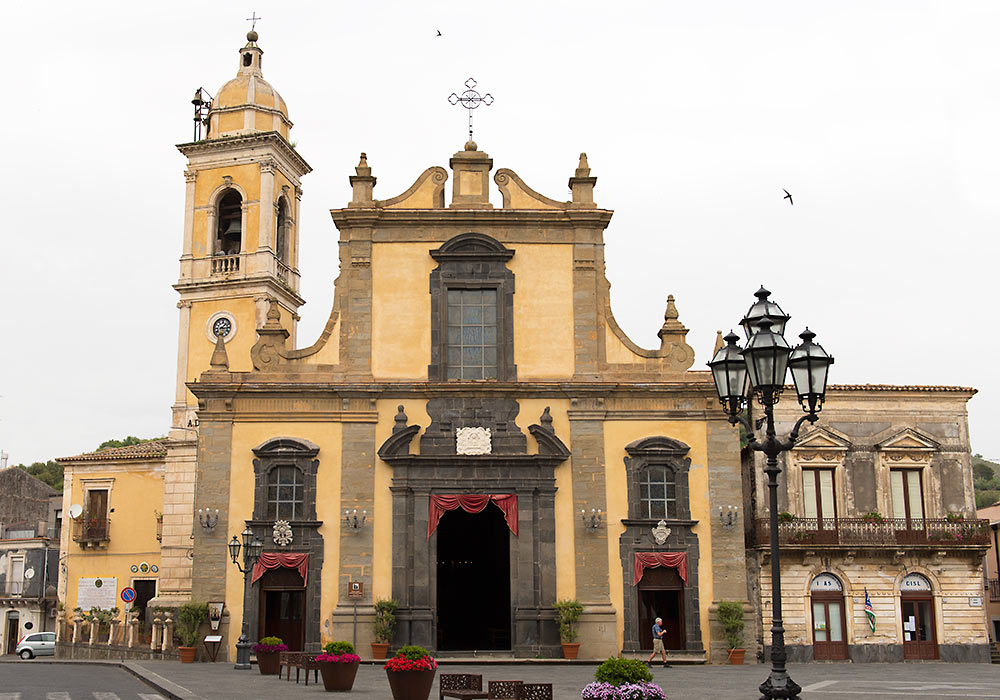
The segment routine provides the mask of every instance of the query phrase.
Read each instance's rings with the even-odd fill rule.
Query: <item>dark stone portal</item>
[[[445,513],[437,529],[437,619],[438,648],[442,650],[507,650],[511,649],[509,530],[499,507],[491,503],[481,513],[471,514],[459,508]]]

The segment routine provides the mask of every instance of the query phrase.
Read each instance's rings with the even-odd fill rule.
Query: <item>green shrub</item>
[[[645,662],[640,659],[628,659],[621,657],[610,657],[598,666],[594,674],[595,679],[599,682],[611,684],[617,686],[627,683],[652,682],[653,677]]]
[[[269,636],[258,640],[258,644],[268,646],[275,646],[283,644],[283,640],[281,638],[274,636]]]
[[[183,645],[188,647],[196,646],[199,640],[199,629],[202,623],[208,619],[208,603],[191,602],[180,606],[177,617],[177,634],[180,638]]]
[[[722,627],[727,640],[728,648],[732,649],[741,647],[743,639],[744,620],[743,619],[743,607],[741,603],[733,601],[720,601],[717,608],[717,615],[719,622]]]
[[[323,650],[326,654],[338,655],[347,654],[355,654],[355,647],[351,642],[343,641],[333,641],[324,645]]]
[[[422,647],[414,645],[407,645],[401,647],[396,653],[395,657],[401,657],[416,661],[430,655],[428,651]]]
[[[554,605],[556,616],[556,620],[559,626],[560,638],[563,643],[571,643],[575,641],[577,637],[577,633],[574,626],[582,614],[583,608],[582,604],[576,599],[566,599],[557,601]]]
[[[398,603],[393,599],[376,600],[374,604],[375,616],[373,624],[373,630],[374,636],[377,642],[386,643],[390,641],[393,635],[395,624],[395,616],[394,614],[398,607]]]

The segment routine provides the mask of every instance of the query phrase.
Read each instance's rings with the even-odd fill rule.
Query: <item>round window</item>
[[[23,628],[26,630],[30,630],[29,631],[33,629],[33,623],[29,621],[28,621],[23,624]]]

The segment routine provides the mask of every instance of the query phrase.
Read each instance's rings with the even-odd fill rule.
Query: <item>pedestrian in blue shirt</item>
[[[663,638],[665,631],[662,627],[662,618],[657,617],[652,627],[653,645],[653,650],[647,662],[651,664],[658,651],[661,654],[664,667],[668,667],[666,652],[663,643]]]

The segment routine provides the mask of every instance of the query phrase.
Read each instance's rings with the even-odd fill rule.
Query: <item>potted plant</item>
[[[392,694],[393,700],[427,700],[433,684],[437,666],[436,660],[422,647],[411,645],[407,645],[400,648],[394,657],[388,660],[384,666]]]
[[[386,659],[388,647],[393,635],[395,624],[395,613],[399,604],[393,599],[376,600],[374,604],[375,617],[373,625],[373,630],[375,641],[371,643],[373,659]]]
[[[797,516],[787,511],[779,512],[778,517],[779,522],[793,522],[797,520]]]
[[[319,654],[316,658],[326,691],[348,691],[352,689],[360,662],[360,657],[355,654],[355,648],[350,642],[344,641],[328,642],[323,648],[323,653]]]
[[[871,511],[866,513],[862,516],[863,520],[867,522],[880,524],[885,522],[884,517],[877,511]]]
[[[182,663],[190,663],[194,661],[200,635],[199,628],[208,618],[208,603],[191,602],[180,606],[177,617],[176,630],[181,643],[178,649]]]
[[[569,659],[577,659],[580,644],[575,641],[578,637],[575,626],[583,611],[583,605],[576,599],[566,599],[558,601],[554,604],[564,658]]]
[[[744,627],[743,608],[741,603],[734,601],[720,601],[717,608],[717,617],[725,635],[729,652],[729,660],[731,664],[744,664],[745,648],[741,648]]]
[[[259,669],[262,675],[277,675],[279,671],[280,653],[288,650],[288,648],[279,637],[272,636],[261,638],[258,643],[252,646],[252,650],[256,656]]]
[[[618,700],[625,698],[632,700],[666,700],[666,695],[661,687],[652,682],[653,677],[646,665],[641,659],[627,659],[620,657],[611,657],[604,661],[594,672],[595,681],[584,687],[581,693],[582,700]]]

